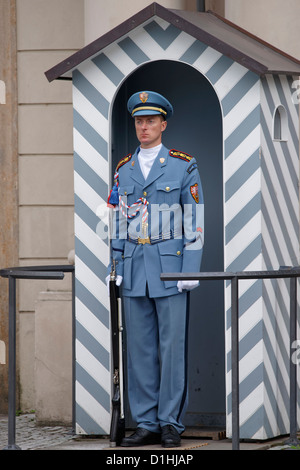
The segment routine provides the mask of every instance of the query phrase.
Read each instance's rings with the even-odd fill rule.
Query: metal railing
[[[186,280],[226,280],[231,282],[231,359],[232,389],[232,450],[239,450],[240,446],[239,402],[239,295],[238,290],[239,284],[239,280],[256,279],[261,279],[290,278],[290,358],[292,357],[292,346],[296,340],[297,332],[297,278],[300,277],[300,267],[281,267],[278,271],[248,271],[231,273],[227,272],[180,273],[167,273],[161,274],[161,280],[165,281]],[[299,441],[297,438],[297,364],[290,360],[290,435],[287,444],[292,445],[299,445]]]
[[[161,279],[165,281],[170,280],[226,280],[231,282],[231,348],[232,362],[231,366],[232,380],[232,450],[239,450],[240,442],[239,415],[239,325],[239,296],[238,292],[239,280],[254,279],[261,279],[290,278],[290,342],[291,348],[290,352],[292,356],[292,344],[297,340],[297,279],[300,275],[300,267],[296,268],[282,268],[276,271],[250,271],[230,273],[226,272],[192,273],[167,273],[161,274]],[[73,265],[30,266],[4,269],[0,270],[0,277],[8,278],[9,282],[9,348],[8,353],[9,357],[8,426],[8,445],[4,448],[8,450],[20,449],[15,440],[16,432],[16,279],[56,279],[63,280],[65,272],[72,273],[72,371],[73,375],[72,386],[72,409],[73,433],[75,428],[75,392],[74,388],[75,366],[75,276]],[[290,359],[290,436],[287,444],[300,445],[297,436],[297,365]]]
[[[56,266],[32,266],[8,268],[0,270],[0,277],[8,278],[9,284],[9,312],[8,353],[8,441],[8,445],[3,449],[8,450],[20,450],[20,448],[16,443],[16,279],[63,280],[65,272],[72,273],[72,358],[72,371],[73,375],[72,386],[72,409],[73,431],[74,429],[74,416],[75,418],[74,408],[75,404],[74,381],[75,373],[74,375],[75,340],[74,336],[75,326],[75,298],[74,294],[75,290],[75,278],[73,265],[62,265]]]

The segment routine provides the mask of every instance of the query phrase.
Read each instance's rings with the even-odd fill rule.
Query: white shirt
[[[145,179],[146,180],[149,173],[154,162],[154,161],[158,154],[162,146],[162,144],[158,144],[160,145],[153,147],[149,149],[140,148],[140,150],[138,156],[140,167],[142,172]]]

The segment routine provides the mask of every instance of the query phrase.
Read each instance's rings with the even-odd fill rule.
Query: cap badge
[[[149,96],[147,92],[143,92],[139,94],[139,97],[143,104],[144,103],[148,100],[148,98]]]

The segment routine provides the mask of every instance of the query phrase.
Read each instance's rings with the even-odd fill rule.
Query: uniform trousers
[[[160,432],[162,426],[169,424],[174,426],[180,434],[184,431],[183,419],[187,404],[187,348],[188,328],[187,293],[183,292],[176,295],[158,298],[140,297],[124,297],[125,320],[127,343],[128,394],[131,413],[138,427],[142,427],[153,432]]]

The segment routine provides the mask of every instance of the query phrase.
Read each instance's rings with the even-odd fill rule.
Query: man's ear
[[[162,127],[161,125],[162,132],[165,131],[165,130],[167,126],[167,121],[165,120],[162,121]]]

